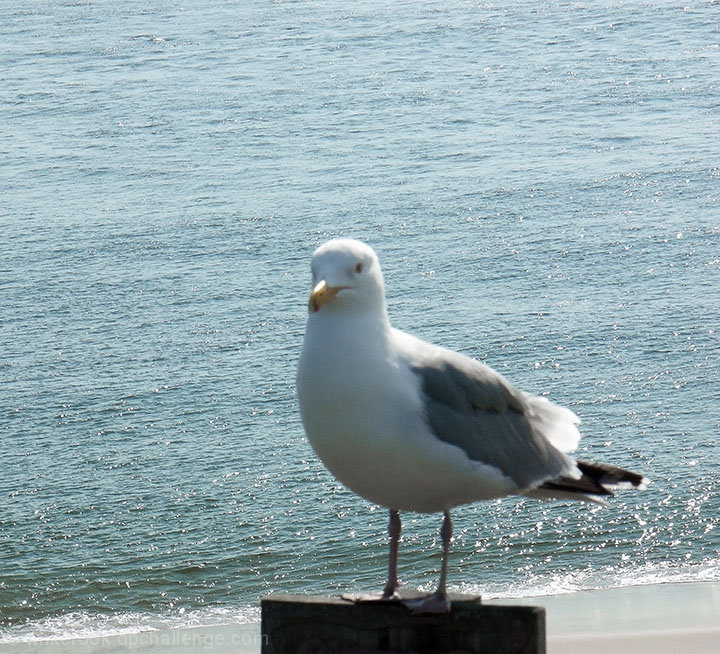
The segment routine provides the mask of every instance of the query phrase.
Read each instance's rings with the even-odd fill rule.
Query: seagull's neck
[[[323,307],[320,311],[309,315],[299,367],[298,375],[304,388],[313,390],[305,399],[304,415],[327,416],[339,419],[342,412],[365,405],[376,392],[378,376],[384,380],[393,372],[394,358],[391,341],[392,333],[385,312],[326,310],[330,307]]]
[[[386,310],[383,306],[382,310],[344,311],[322,310],[316,314],[311,314],[307,326],[307,337],[322,339],[326,348],[334,346],[354,349],[361,346],[365,343],[372,343],[374,348],[381,347],[389,342],[391,330]]]

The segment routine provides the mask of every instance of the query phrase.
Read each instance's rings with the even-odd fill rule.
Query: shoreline
[[[716,654],[720,649],[720,627],[716,628],[662,631],[652,632],[653,631],[618,634],[548,635],[547,642],[547,654],[577,654],[579,649],[585,654],[607,654],[609,650],[614,654]]]
[[[582,648],[584,654],[607,653],[609,646],[614,654],[713,654],[720,649],[720,582],[701,582],[673,583],[587,591],[559,595],[518,599],[487,600],[488,604],[516,604],[542,606],[547,611],[547,654],[568,654]],[[0,654],[201,654],[259,654],[263,637],[257,622],[170,629],[148,630],[124,634],[68,639],[0,642]]]
[[[594,635],[603,635],[609,632],[618,634],[695,630],[720,629],[720,581],[701,582],[675,582],[581,591],[572,593],[515,599],[488,600],[486,603],[536,605],[546,608],[547,632],[551,636]]]
[[[192,654],[196,653],[227,654],[259,654],[262,642],[259,623],[237,623],[233,624],[168,629],[148,630],[124,634],[66,639],[23,641],[0,643],[0,654],[118,654],[122,653],[135,654]]]

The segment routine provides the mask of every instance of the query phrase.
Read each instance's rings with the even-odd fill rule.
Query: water
[[[720,388],[719,47],[717,3],[630,3],[324,2],[225,3],[39,2],[0,6],[1,110],[0,381],[0,641],[52,638],[257,619],[258,597],[271,591],[319,593],[379,588],[384,581],[386,515],[341,488],[317,462],[301,432],[293,378],[303,333],[311,251],[329,236],[349,235],[370,241],[383,262],[394,325],[486,361],[522,387],[572,407],[583,419],[582,455],[641,470],[654,481],[648,491],[618,496],[607,509],[509,499],[458,509],[450,580],[452,589],[509,597],[672,581],[720,580],[718,441]],[[439,570],[438,516],[406,516],[400,575],[411,586],[433,587]]]

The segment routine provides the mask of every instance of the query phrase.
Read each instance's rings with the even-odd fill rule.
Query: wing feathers
[[[516,483],[519,489],[535,487],[544,481],[564,474],[570,476],[577,474],[573,460],[555,447],[545,433],[552,430],[556,415],[575,416],[570,412],[554,413],[548,409],[554,405],[543,400],[540,416],[527,400],[525,395],[510,385],[503,377],[486,366],[455,353],[438,348],[433,351],[434,356],[412,364],[413,371],[419,377],[427,423],[437,438],[462,449],[470,459],[495,467]]]
[[[512,386],[504,377],[487,366],[453,351],[432,346],[397,331],[402,348],[408,355],[408,363],[420,382],[427,424],[438,439],[461,448],[470,459],[495,467],[517,484],[519,493],[530,497],[568,499],[602,502],[602,498],[613,495],[613,488],[625,486],[643,488],[647,482],[641,475],[611,465],[577,461],[564,453],[576,448],[580,435],[576,427],[580,420],[572,411],[554,404],[543,398],[524,393]]]

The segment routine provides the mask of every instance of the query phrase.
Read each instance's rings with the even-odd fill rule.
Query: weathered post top
[[[541,607],[489,605],[482,604],[479,598],[463,595],[450,595],[451,612],[443,614],[412,614],[404,604],[395,601],[349,602],[339,598],[315,597],[292,595],[271,595],[261,601],[262,654],[377,654],[381,653],[458,654],[545,654],[545,611]]]

